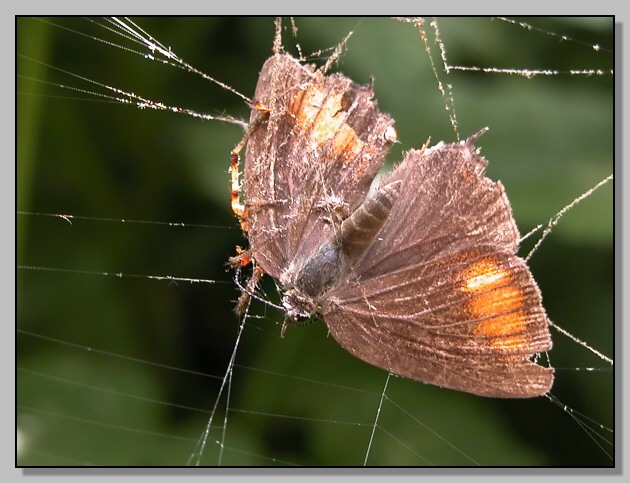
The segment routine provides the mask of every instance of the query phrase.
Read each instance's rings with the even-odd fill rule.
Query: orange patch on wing
[[[343,93],[334,94],[315,85],[309,85],[300,96],[295,97],[288,110],[300,130],[308,132],[314,149],[332,140],[332,156],[340,157],[344,163],[355,158],[364,150],[365,144],[357,135],[354,129],[346,123],[346,110],[348,106],[344,105]]]
[[[474,334],[489,337],[490,344],[504,351],[521,350],[527,347],[529,341],[526,334],[526,323],[528,315],[525,310],[525,295],[520,287],[516,283],[512,273],[491,258],[484,258],[471,265],[464,273],[463,290],[471,296],[467,306],[469,312],[473,317],[484,319],[474,328]]]

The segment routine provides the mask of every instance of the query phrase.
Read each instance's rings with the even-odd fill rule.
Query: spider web
[[[229,153],[243,132],[231,119],[248,119],[248,108],[240,97],[208,80],[138,56],[98,40],[123,44],[89,19],[54,19],[55,26],[33,19],[19,19],[18,34],[28,35],[28,46],[18,38],[18,103],[18,172],[17,465],[24,466],[228,465],[593,466],[613,466],[613,371],[611,366],[571,339],[553,330],[554,349],[548,355],[557,375],[552,394],[573,413],[546,398],[518,401],[484,399],[396,378],[353,358],[328,338],[323,323],[293,329],[280,339],[281,314],[259,302],[253,304],[236,347],[241,322],[230,312],[238,294],[225,263],[244,240],[229,209]],[[297,35],[285,29],[283,45],[321,63],[350,30],[354,32],[336,68],[360,84],[374,78],[379,107],[393,116],[401,143],[388,157],[389,164],[401,159],[401,152],[421,145],[426,139],[451,141],[490,126],[480,145],[489,162],[488,176],[503,181],[522,234],[545,222],[567,204],[613,171],[612,23],[610,19],[437,19],[447,65],[456,67],[446,76],[440,48],[429,28],[431,55],[445,94],[441,94],[425,47],[414,25],[387,19],[296,19]],[[612,186],[611,182],[567,213],[529,262],[552,322],[612,358],[614,262],[612,247]],[[134,21],[192,65],[245,95],[253,93],[258,71],[271,51],[274,29],[271,18],[147,18]],[[183,106],[205,116],[178,116],[152,109],[132,109],[117,101],[59,87],[73,84],[94,93],[96,87],[55,69],[80,75],[168,106]],[[272,300],[278,295],[268,279],[262,287]],[[446,110],[451,94],[458,127],[454,133],[451,110]],[[212,413],[206,445],[198,446]],[[522,255],[535,244],[534,236],[525,240]],[[233,373],[225,373],[236,346]]]

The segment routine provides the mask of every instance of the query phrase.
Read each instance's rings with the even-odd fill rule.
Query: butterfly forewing
[[[490,180],[483,173],[488,162],[478,154],[477,149],[472,143],[476,135],[463,142],[448,144],[440,143],[434,147],[410,151],[402,162],[387,178],[384,183],[397,179],[402,180],[400,201],[393,207],[385,225],[356,267],[359,273],[386,271],[391,264],[388,259],[393,253],[405,252],[408,265],[480,245],[489,245],[508,253],[517,253],[519,234],[513,218],[511,208],[501,183]],[[397,261],[391,268],[397,268]]]
[[[385,181],[401,180],[400,194],[385,223],[357,263],[341,277],[338,284],[322,297],[322,315],[332,334],[341,345],[359,358],[399,375],[447,387],[495,397],[528,397],[545,393],[552,383],[552,370],[529,361],[533,355],[551,349],[547,318],[541,303],[540,293],[524,261],[517,256],[518,233],[503,186],[485,177],[486,160],[479,155],[473,137],[461,143],[442,144],[419,151],[411,151]]]
[[[359,86],[340,74],[326,76],[311,66],[301,64],[291,56],[278,54],[270,58],[264,65],[259,78],[254,99],[261,108],[252,110],[252,123],[264,108],[265,118],[260,127],[253,132],[247,144],[244,185],[250,245],[254,258],[267,273],[278,279],[293,260],[307,257],[329,236],[333,227],[346,217],[363,201],[392,141],[392,118],[378,111],[371,86]]]

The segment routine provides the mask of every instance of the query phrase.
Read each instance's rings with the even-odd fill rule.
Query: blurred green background
[[[237,244],[246,245],[229,207],[228,153],[242,135],[240,127],[110,103],[58,88],[53,83],[95,90],[95,86],[18,56],[17,136],[17,211],[93,217],[74,220],[18,214],[18,265],[70,271],[18,269],[17,398],[17,465],[182,465],[188,462],[203,431],[233,349],[239,322],[231,310],[238,294],[225,263]],[[613,69],[613,26],[611,18],[527,18],[534,27],[578,40],[573,42],[489,18],[447,18],[438,20],[450,64],[485,67],[555,69],[561,75],[532,78],[458,71],[441,80],[451,84],[462,138],[488,125],[490,131],[479,143],[489,161],[488,176],[503,181],[522,234],[548,219],[573,199],[613,172],[613,76],[568,75],[569,69]],[[328,338],[323,323],[290,330],[284,339],[279,338],[281,315],[257,303],[240,342],[231,389],[223,455],[219,458],[225,399],[220,402],[201,465],[362,465],[387,374],[353,358]],[[613,434],[601,429],[595,437],[545,397],[532,400],[489,400],[392,377],[367,463],[373,465],[612,466]],[[411,25],[380,18],[297,18],[297,40],[304,54],[335,46],[351,29],[355,32],[336,68],[361,84],[373,77],[379,106],[394,117],[401,142],[388,158],[389,164],[401,159],[401,151],[420,146],[426,139],[451,141],[455,138],[418,32]],[[567,214],[530,262],[551,320],[612,358],[614,322],[613,187],[611,182]],[[83,18],[54,18],[55,26],[30,18],[17,19],[17,54],[168,104],[248,119],[248,110],[241,100],[209,82],[92,39],[123,41]],[[274,30],[272,18],[162,18],[135,19],[142,27],[192,65],[251,97],[259,70],[271,52]],[[599,425],[613,428],[613,371],[606,363],[553,329],[554,349],[548,354],[558,373],[552,394]],[[157,281],[144,274],[217,280],[214,284]],[[283,43],[294,53],[295,40],[288,28]],[[120,220],[158,221],[163,224],[128,223]],[[142,277],[103,276],[104,271]],[[266,289],[273,298],[276,289],[267,280]],[[525,241],[523,255],[535,239]]]

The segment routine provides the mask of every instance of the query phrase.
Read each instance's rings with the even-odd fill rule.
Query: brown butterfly
[[[396,135],[391,117],[378,111],[371,85],[359,86],[341,74],[326,75],[313,66],[304,65],[289,55],[276,54],[265,62],[258,81],[247,139],[244,173],[245,204],[238,210],[250,244],[247,257],[277,281],[283,292],[284,326],[303,323],[314,315],[322,319],[337,342],[356,357],[395,374],[428,383],[490,397],[532,397],[547,393],[553,383],[553,369],[536,364],[531,358],[550,349],[549,321],[541,304],[541,294],[524,260],[517,256],[519,235],[503,185],[484,176],[487,163],[474,144],[485,129],[464,141],[411,150],[371,194],[369,190]]]

